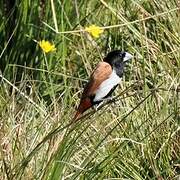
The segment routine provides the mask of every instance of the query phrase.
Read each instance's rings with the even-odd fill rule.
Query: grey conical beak
[[[130,53],[126,52],[125,51],[125,56],[123,61],[125,62],[133,58],[133,57]]]

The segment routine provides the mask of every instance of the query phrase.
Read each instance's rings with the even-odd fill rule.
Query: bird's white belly
[[[120,83],[121,79],[116,73],[113,69],[112,73],[109,78],[102,82],[101,84],[96,92],[96,94],[94,100],[93,100],[94,102],[102,100],[111,90],[113,87]]]

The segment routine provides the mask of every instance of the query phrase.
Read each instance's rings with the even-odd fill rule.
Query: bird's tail
[[[74,116],[72,120],[73,122],[74,120],[74,122],[78,120],[82,113],[79,111],[77,111]]]
[[[73,121],[75,122],[76,121],[80,118],[81,114],[91,107],[92,107],[92,104],[90,98],[86,98],[82,99],[78,108],[77,107],[77,111],[75,115],[72,120]]]

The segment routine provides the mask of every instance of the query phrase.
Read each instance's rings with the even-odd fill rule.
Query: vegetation
[[[158,1],[154,0],[150,1],[113,0],[109,1],[99,0],[49,1],[7,0],[0,3],[0,43],[0,133],[0,164],[1,168],[0,179],[122,179],[178,179],[180,172],[180,45],[180,5],[178,1],[170,0]],[[78,104],[82,89],[94,67],[108,51],[120,48],[135,55],[127,69],[121,85],[115,93],[115,102],[106,103],[96,112],[92,111],[74,124],[70,123]],[[93,25],[101,30],[92,35],[89,29]],[[47,51],[42,50],[44,40],[49,41],[45,46]]]

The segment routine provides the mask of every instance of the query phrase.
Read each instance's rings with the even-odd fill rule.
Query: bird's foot
[[[103,104],[105,103],[102,101],[98,104],[95,104],[93,107],[94,110],[97,111],[98,111],[99,107]]]
[[[102,99],[104,100],[99,103],[94,105],[93,108],[96,112],[99,108],[100,107],[104,104],[108,103],[109,102],[116,103],[116,101],[115,96],[111,97],[108,97],[104,99]]]
[[[116,101],[115,96],[111,96],[113,97],[108,97],[103,100],[105,104],[106,103],[111,102],[115,103]]]

